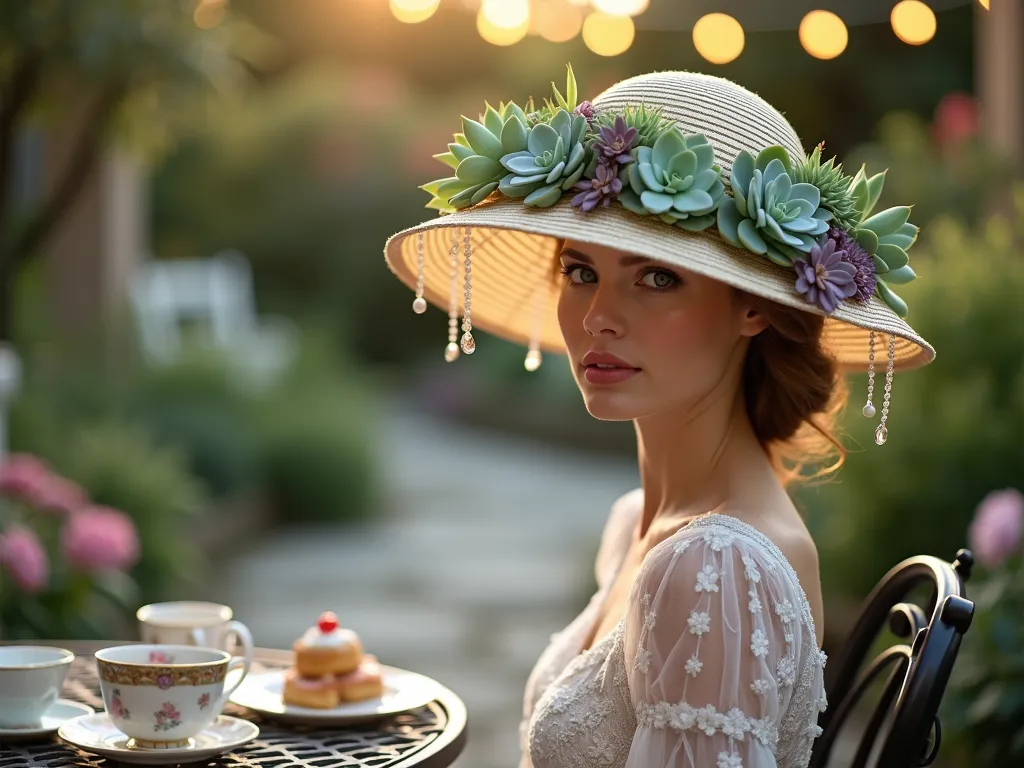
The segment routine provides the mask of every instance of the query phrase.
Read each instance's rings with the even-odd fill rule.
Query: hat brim
[[[419,233],[423,233],[423,297],[447,312],[452,294],[452,246],[457,244],[455,294],[461,317],[464,295],[463,231],[472,227],[471,288],[471,318],[473,327],[526,346],[535,339],[546,352],[565,352],[556,312],[559,285],[555,265],[559,238],[617,249],[696,272],[781,304],[826,317],[824,344],[843,369],[865,371],[869,361],[869,335],[871,331],[895,336],[895,369],[908,370],[932,362],[936,351],[876,295],[864,303],[847,300],[829,316],[795,292],[795,273],[762,257],[724,242],[714,229],[693,234],[651,217],[638,216],[615,204],[586,213],[572,206],[568,194],[551,208],[533,208],[497,195],[477,205],[430,220],[393,235],[385,244],[385,257],[392,271],[411,289],[417,288]],[[881,363],[886,357],[888,339],[876,338],[876,359]]]

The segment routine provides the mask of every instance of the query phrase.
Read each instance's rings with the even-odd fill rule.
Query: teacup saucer
[[[143,765],[162,765],[197,762],[226,753],[255,739],[259,733],[259,729],[254,723],[238,718],[222,715],[209,727],[190,739],[190,745],[178,748],[154,749],[145,749],[132,746],[130,738],[115,727],[105,711],[77,718],[62,725],[57,734],[62,740],[87,752],[114,759],[121,762]]]
[[[65,699],[57,699],[45,712],[39,726],[28,728],[0,728],[0,739],[10,740],[36,738],[50,735],[56,732],[63,724],[72,719],[85,715],[90,715],[94,713],[94,709],[84,704]]]

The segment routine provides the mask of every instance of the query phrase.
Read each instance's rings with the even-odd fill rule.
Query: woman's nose
[[[592,336],[609,335],[617,337],[623,334],[625,327],[621,304],[621,298],[612,287],[605,284],[598,284],[597,288],[592,293],[589,307],[584,317],[583,325],[585,330]]]

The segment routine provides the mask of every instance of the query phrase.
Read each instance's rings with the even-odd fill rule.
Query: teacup
[[[242,623],[233,619],[232,609],[228,606],[210,602],[192,601],[176,601],[150,604],[142,607],[137,612],[141,642],[152,644],[192,645],[206,647],[230,652],[229,639],[233,636],[242,649],[242,654],[251,661],[253,652],[253,640],[249,629]],[[171,664],[175,659],[167,659]]]
[[[101,692],[105,708],[115,727],[134,740],[131,746],[157,749],[189,746],[191,738],[210,726],[221,712],[228,698],[249,672],[251,660],[214,649],[180,645],[160,645],[138,644],[106,648],[95,653]],[[241,669],[241,676],[225,691],[225,679],[234,669]],[[159,658],[174,658],[174,663],[149,662],[155,656]]]
[[[35,728],[40,726],[44,713],[52,706],[59,696],[71,664],[75,657],[71,651],[45,646],[22,645],[18,646],[0,646],[0,728]]]

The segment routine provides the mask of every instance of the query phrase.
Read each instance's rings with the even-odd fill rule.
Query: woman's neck
[[[640,538],[645,537],[653,522],[681,522],[695,515],[723,508],[748,508],[762,505],[767,498],[782,490],[769,459],[756,437],[747,417],[742,395],[734,397],[713,396],[675,412],[658,414],[635,420],[640,476],[644,492],[644,504],[639,531]]]

